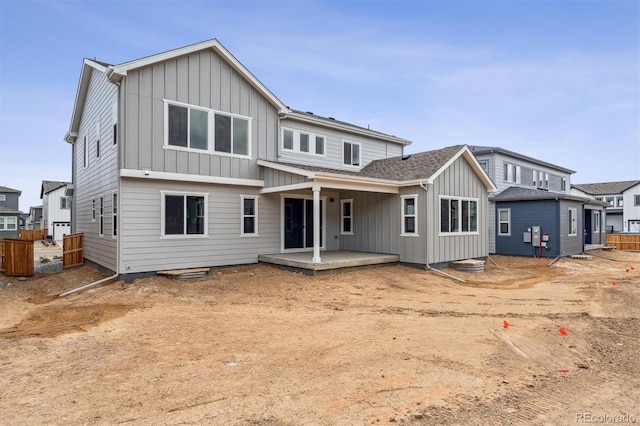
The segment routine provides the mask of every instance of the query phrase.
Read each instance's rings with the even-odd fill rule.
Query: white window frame
[[[358,168],[362,167],[362,143],[342,139],[342,149],[340,154],[342,158],[342,165],[349,167]],[[351,144],[351,164],[344,163],[344,150],[346,144]],[[354,144],[358,146],[358,164],[353,164],[353,148]]]
[[[63,210],[67,210],[71,208],[71,197],[63,196],[61,197],[60,198],[60,209]],[[67,206],[63,205],[63,201],[66,200],[66,205]]]
[[[14,216],[0,216],[0,222],[2,225],[2,229],[1,227],[0,231],[14,231],[18,229],[18,218]],[[9,219],[13,219],[12,223],[13,227],[9,227],[11,223],[10,223]]]
[[[311,132],[304,130],[300,130],[282,126],[280,134],[280,149],[285,152],[293,152],[305,155],[320,157],[326,157],[326,143],[327,139],[326,135]],[[284,145],[285,133],[289,131],[292,135],[292,147],[287,149]],[[300,141],[303,134],[308,136],[308,151],[302,151],[301,148]],[[317,146],[318,148],[317,139],[322,137],[323,143],[322,142],[323,150],[322,154],[317,153]]]
[[[487,160],[479,160],[478,162],[481,168],[488,174],[489,172],[489,161]]]
[[[83,137],[83,168],[87,168],[89,165],[89,155],[87,143],[87,137],[85,134]]]
[[[225,156],[239,158],[252,158],[252,118],[247,116],[207,108],[199,106],[171,100],[163,99],[164,105],[164,137],[163,148],[173,150],[200,153],[205,153],[213,155]],[[187,112],[188,146],[190,143],[190,128],[189,124],[190,116],[189,110],[193,109],[207,112],[207,149],[202,149],[177,146],[168,144],[169,134],[169,105],[187,108]],[[239,154],[233,153],[233,134],[231,136],[231,152],[219,151],[215,150],[215,115],[227,116],[231,118],[231,131],[233,132],[233,119],[241,119],[247,121],[247,154]]]
[[[521,181],[521,167],[517,165],[510,163],[504,162],[504,175],[503,177],[505,182],[519,184]]]
[[[634,194],[634,206],[640,206],[640,194]]]
[[[160,190],[160,213],[161,217],[160,224],[160,239],[200,239],[209,237],[208,232],[208,193],[187,192],[179,191],[168,191]],[[167,195],[172,196],[184,196],[185,198],[188,196],[204,197],[203,215],[204,219],[204,234],[165,234],[165,198]],[[187,208],[186,201],[184,204],[185,212],[185,221],[187,218],[186,210]]]
[[[511,209],[509,208],[500,208],[498,209],[497,210],[497,229],[498,233],[496,233],[500,236],[511,236]],[[502,221],[500,217],[501,215],[499,214],[503,211],[506,211],[508,215],[508,219],[506,221]],[[507,233],[503,233],[500,225],[503,223],[507,223],[508,225],[508,231]]]
[[[577,216],[577,208],[573,207],[569,207],[568,209],[569,225],[569,232],[568,236],[576,236],[578,235]]]
[[[561,180],[561,191],[566,192],[567,184],[567,179],[563,177]]]
[[[438,235],[445,236],[468,235],[478,235],[480,222],[479,199],[475,198],[467,197],[443,196],[439,196],[438,210],[439,214],[438,226],[440,231]],[[458,231],[453,231],[443,232],[441,227],[442,219],[442,212],[441,210],[442,200],[457,200],[459,205],[458,212]],[[476,206],[476,231],[462,231],[463,219],[462,215],[463,210],[462,205],[464,201],[471,202],[475,202]],[[449,230],[450,226],[451,217],[449,217]],[[467,216],[466,220],[469,221],[470,216]]]
[[[340,202],[340,235],[354,235],[353,228],[353,199],[341,199]],[[349,203],[350,207],[350,215],[348,216],[344,215],[344,205]],[[350,229],[345,231],[344,227],[344,219],[348,219],[346,218],[350,219]]]
[[[99,226],[98,233],[99,237],[104,237],[104,195],[100,194],[99,198],[98,209],[98,214]]]
[[[118,116],[117,101],[113,103],[112,108],[112,123],[113,123],[111,128],[112,130],[112,146],[117,146],[117,138],[118,120]]]
[[[544,188],[548,190],[549,188],[549,173],[545,173],[544,176]]]
[[[600,233],[600,229],[601,219],[600,211],[594,211],[593,229],[593,233]]]
[[[0,201],[6,201],[6,194],[0,194]]]
[[[258,202],[259,196],[253,195],[240,195],[240,237],[259,237],[258,226]],[[246,233],[244,227],[244,219],[247,217],[254,217],[254,233]],[[254,200],[254,215],[246,215],[244,212],[244,201],[248,199]]]
[[[117,235],[119,229],[117,225],[118,209],[118,200],[117,191],[113,191],[112,194],[112,237],[113,239],[117,239]]]
[[[98,120],[95,125],[96,139],[96,158],[99,159],[100,157],[100,148],[101,132],[101,128],[100,123]]]
[[[400,196],[401,200],[400,206],[401,210],[401,236],[410,237],[419,237],[418,217],[418,194],[409,194]],[[405,214],[404,206],[407,199],[414,199],[414,210],[413,215],[409,215]],[[415,229],[414,232],[407,232],[405,228],[405,217],[414,217],[414,225]]]
[[[94,198],[92,198],[92,217],[91,222],[96,222],[96,199]]]

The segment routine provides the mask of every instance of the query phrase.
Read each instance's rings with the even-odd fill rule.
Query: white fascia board
[[[315,185],[319,185],[322,188],[357,191],[394,194],[399,194],[399,188],[397,184],[385,184],[370,182],[359,180],[331,179],[327,178],[316,178],[314,181]]]
[[[497,191],[497,188],[491,179],[480,165],[476,158],[466,144],[460,151],[453,156],[437,171],[431,176],[427,180],[428,183],[433,183],[437,177],[453,164],[460,156],[464,156],[468,163],[486,187],[489,193],[493,193]]]
[[[202,50],[211,49],[215,51],[233,68],[249,81],[251,85],[264,95],[275,106],[279,109],[281,113],[286,113],[290,112],[289,108],[281,101],[265,86],[243,65],[216,39],[213,39],[179,48],[109,67],[107,74],[110,81],[118,81],[127,75],[128,71],[171,59]]]
[[[324,119],[294,112],[290,112],[282,116],[281,118],[304,122],[328,128],[336,129],[377,139],[395,143],[405,146],[411,144],[411,141],[400,138],[394,136],[349,125],[338,122],[333,123]]]
[[[120,178],[134,178],[154,180],[162,180],[184,182],[230,185],[243,186],[264,187],[264,183],[262,180],[244,179],[221,177],[195,175],[178,173],[161,172],[146,170],[120,169]]]
[[[314,178],[315,174],[314,172],[302,169],[297,168],[292,166],[276,163],[264,160],[257,160],[257,165],[281,171],[298,175],[304,176],[308,178]]]
[[[346,175],[336,173],[320,172],[316,172],[314,176],[318,179],[321,179],[338,181],[361,182],[369,184],[374,184],[394,186],[399,186],[404,183],[400,181],[380,179],[360,176]]]
[[[294,191],[302,189],[310,189],[314,186],[313,182],[304,182],[306,183],[301,183],[288,185],[284,185],[275,187],[264,188],[260,190],[261,194],[273,193],[288,192]]]
[[[82,65],[81,72],[77,88],[76,96],[73,109],[69,130],[63,139],[69,143],[74,143],[76,138],[79,127],[91,77],[92,68],[103,73],[106,71],[106,67],[92,60],[85,58]]]

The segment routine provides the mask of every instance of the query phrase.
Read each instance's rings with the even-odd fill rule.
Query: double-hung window
[[[178,193],[172,193],[161,191],[162,200],[161,209],[161,236],[207,236],[207,194],[200,194],[190,193],[186,194]]]
[[[60,200],[60,209],[70,209],[71,207],[71,201],[70,197],[61,197]]]
[[[569,207],[568,209],[569,225],[569,236],[577,236],[577,208],[573,207]]]
[[[510,218],[510,209],[498,209],[498,235],[507,236],[511,235]]]
[[[634,195],[634,206],[640,206],[640,195]]]
[[[504,181],[510,183],[520,183],[521,179],[520,180],[521,167],[508,163],[504,163]]]
[[[414,194],[412,195],[405,195],[401,196],[401,217],[402,221],[401,226],[401,236],[418,236],[417,218],[418,213],[417,208],[417,202],[418,196]]]
[[[285,128],[282,128],[282,141],[281,145],[283,150],[307,154],[325,156],[325,136],[315,134],[308,132]]]
[[[360,158],[360,144],[358,143],[343,141],[343,164],[351,166],[360,166],[361,163]]]
[[[5,217],[0,217],[0,231],[4,231],[17,230],[17,217],[13,216],[3,216]]]
[[[478,232],[478,211],[477,207],[478,201],[474,199],[464,199],[448,197],[442,197],[440,201],[440,233],[474,233]]]
[[[95,222],[96,218],[96,201],[94,197],[91,201],[92,201],[92,222]]]
[[[165,115],[166,119],[165,138],[165,147],[198,151],[205,151],[211,153],[222,153],[241,156],[250,156],[250,119],[246,117],[178,103],[170,103],[166,101]]]
[[[353,199],[345,199],[340,201],[341,209],[341,234],[346,235],[353,235]]]
[[[241,196],[241,235],[246,236],[258,236],[258,196]]]
[[[6,195],[4,194],[0,194],[0,201],[6,201]]]

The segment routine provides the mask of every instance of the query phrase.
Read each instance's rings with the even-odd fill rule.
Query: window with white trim
[[[353,142],[343,141],[343,164],[351,166],[360,166],[360,158],[361,144]]]
[[[593,231],[594,233],[598,233],[600,232],[600,228],[601,216],[599,211],[594,211],[593,222]]]
[[[616,199],[616,207],[623,207],[624,205],[624,201],[623,196],[617,196]]]
[[[401,226],[401,236],[418,236],[417,217],[418,217],[417,206],[417,201],[418,197],[416,193],[412,195],[405,195],[401,196],[401,217],[402,221]]]
[[[345,199],[340,201],[341,217],[341,234],[346,235],[353,235],[353,221],[352,223],[353,215],[353,199]]]
[[[207,221],[207,194],[189,193],[178,193],[161,191],[161,236],[169,236],[173,237],[184,236],[206,236],[208,224]]]
[[[95,222],[96,218],[96,201],[94,197],[92,200],[92,222]]]
[[[567,182],[566,178],[562,178],[561,181],[561,191],[566,191],[567,186]]]
[[[241,198],[241,235],[248,236],[258,236],[258,196],[243,196]]]
[[[325,136],[303,131],[285,128],[283,127],[281,135],[282,141],[281,148],[284,150],[313,155],[319,155],[324,156],[325,152]]]
[[[113,134],[112,137],[113,145],[117,145],[117,124],[118,120],[117,113],[117,102],[113,102],[115,103],[112,106],[112,120],[114,124],[113,123],[112,130]]]
[[[544,175],[544,187],[545,189],[549,189],[549,175],[550,174],[546,173]]]
[[[569,225],[569,236],[577,236],[577,208],[573,207],[569,207],[568,209]]]
[[[100,143],[101,135],[100,122],[98,121],[95,126],[96,138],[96,158],[100,158]]]
[[[0,231],[8,231],[17,230],[17,217],[13,216],[0,216]]]
[[[440,202],[440,233],[478,233],[478,211],[477,207],[478,203],[478,199],[471,199],[451,197],[441,197]]]
[[[510,209],[498,209],[497,213],[498,215],[498,235],[508,236],[511,235],[510,230],[511,232],[510,221]]]
[[[521,179],[520,180],[521,167],[513,164],[505,163],[504,166],[504,181],[511,183],[520,183]]]
[[[488,160],[479,160],[478,162],[482,169],[487,173],[489,172],[488,167]]]
[[[0,201],[6,201],[6,194],[0,194]]]
[[[99,211],[98,209],[99,217],[99,236],[104,236],[104,197],[101,196],[99,199]]]
[[[165,100],[165,148],[191,150],[200,152],[205,151],[212,153],[220,153],[247,157],[250,156],[250,118],[234,114],[221,112],[205,108]]]
[[[83,138],[83,166],[85,169],[88,165],[88,154],[87,139],[86,134]]]
[[[640,195],[636,195],[638,194],[634,195],[634,206],[640,206]]]
[[[69,197],[61,197],[60,200],[60,209],[70,209],[71,207],[71,198]]]
[[[117,197],[117,193],[114,192],[112,195],[112,237],[117,237],[117,220],[118,210]]]

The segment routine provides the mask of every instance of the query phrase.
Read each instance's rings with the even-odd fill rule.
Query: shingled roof
[[[631,181],[608,182],[600,183],[578,184],[572,184],[572,188],[573,187],[586,193],[594,196],[599,195],[607,195],[620,194],[632,187],[636,185],[640,184],[640,180],[633,180]]]
[[[480,146],[469,146],[469,148],[474,155],[491,154],[498,153],[526,161],[535,163],[549,167],[563,172],[572,174],[577,172],[576,171],[557,165],[540,160],[518,153],[502,148],[498,147]]]
[[[511,186],[503,191],[499,194],[490,198],[491,201],[526,201],[549,200],[568,200],[584,202],[597,205],[608,206],[609,204],[591,199],[591,198],[577,196],[564,193],[558,193],[545,190],[519,187],[515,186]]]
[[[42,184],[40,198],[42,198],[44,194],[46,194],[59,188],[71,184],[70,182],[50,181],[43,181]]]
[[[14,189],[3,186],[0,186],[0,192],[9,193],[16,193],[21,194],[21,191],[19,190]]]

